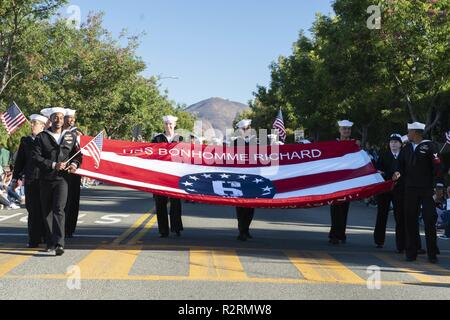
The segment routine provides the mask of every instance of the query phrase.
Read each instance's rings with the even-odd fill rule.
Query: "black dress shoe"
[[[248,232],[245,234],[248,239],[253,239],[253,236]]]
[[[160,238],[167,238],[170,236],[167,234],[162,234],[161,233]]]
[[[27,243],[27,248],[30,249],[35,249],[39,248],[39,244],[33,243],[29,243],[28,245]]]
[[[334,245],[339,245],[339,240],[335,238],[333,238],[329,240],[329,244]]]
[[[378,249],[382,249],[385,247],[382,245],[377,245],[376,248]]]
[[[65,252],[63,246],[57,246],[55,250],[56,256],[62,256],[64,253]]]
[[[430,257],[429,256],[428,261],[433,264],[437,264],[438,263],[438,259],[435,255],[434,257]]]
[[[341,244],[346,244],[347,242],[347,240],[343,239],[345,240],[340,240],[341,242]]]
[[[407,257],[406,260],[408,262],[413,262],[417,260],[417,258],[415,257]]]
[[[244,234],[239,234],[239,237],[238,235],[237,240],[242,241],[247,241],[247,236]]]
[[[425,251],[427,250],[421,249],[417,251],[417,254],[420,255],[424,255],[428,252]]]
[[[177,233],[176,231],[176,236],[179,237],[181,237],[181,233],[179,230]]]

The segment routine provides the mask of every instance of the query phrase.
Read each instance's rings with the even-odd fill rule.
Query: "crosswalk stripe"
[[[424,269],[424,264],[420,262],[407,262],[394,259],[388,254],[384,254],[378,253],[380,254],[376,254],[377,257],[395,268],[399,271],[407,274],[422,283],[434,283],[439,282],[435,277],[424,273],[420,268]],[[448,273],[448,270],[441,268],[447,273]],[[434,266],[435,270],[440,267]],[[426,266],[427,270],[431,266]]]
[[[213,251],[213,256],[215,267],[219,276],[219,277],[233,279],[246,279],[247,277],[236,251],[234,250],[228,250],[224,251]]]
[[[324,281],[325,279],[321,273],[319,273],[319,264],[314,260],[308,257],[308,254],[306,253],[301,254],[296,252],[289,251],[285,253],[291,262],[298,270],[304,277],[306,279],[312,281]]]
[[[191,250],[190,253],[190,273],[189,271],[190,278],[208,278],[231,279],[235,280],[244,279],[248,279],[236,251],[234,250]]]
[[[138,247],[131,249],[122,250],[121,248],[116,248],[106,247],[108,248],[99,249],[92,252],[77,265],[80,269],[82,279],[124,279],[128,277],[129,273],[143,247]]]
[[[119,247],[118,245],[136,231],[151,215],[151,212],[143,215],[126,231],[109,245],[94,250],[77,265],[80,269],[82,279],[124,279],[128,277],[130,271],[143,248],[143,246],[132,246],[138,242],[145,234],[155,223],[155,216],[127,243],[127,247]]]
[[[190,269],[189,274],[191,278],[217,277],[217,272],[214,266],[212,252],[208,250],[190,250]]]
[[[361,278],[348,268],[328,254],[319,252],[308,252],[286,251],[285,253],[293,264],[304,277],[306,280],[320,282],[333,282],[342,283],[363,284],[367,282]]]

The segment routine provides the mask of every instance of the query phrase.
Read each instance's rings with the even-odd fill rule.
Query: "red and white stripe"
[[[27,121],[26,117],[21,113],[17,116],[15,118],[11,118],[9,114],[6,113],[2,113],[0,117],[9,135],[15,132],[21,125]]]
[[[352,142],[330,142],[319,144],[281,146],[279,152],[284,153],[316,149],[321,151],[322,156],[317,159],[306,159],[291,161],[285,160],[274,166],[242,165],[212,165],[183,163],[173,162],[170,156],[160,156],[141,153],[131,155],[123,150],[144,150],[149,147],[154,150],[175,148],[175,145],[159,144],[146,144],[106,140],[100,155],[102,164],[99,170],[95,169],[96,158],[89,152],[83,151],[84,156],[82,167],[77,173],[81,175],[123,186],[162,195],[199,202],[214,204],[247,207],[311,207],[360,199],[390,190],[393,183],[384,181],[381,175],[377,173],[366,153],[362,151]],[[192,174],[215,172],[226,173],[251,174],[259,175],[271,180],[277,191],[274,199],[256,199],[226,198],[215,196],[189,194],[185,191],[179,188],[179,181],[181,177]],[[90,141],[88,137],[81,137],[82,145]]]
[[[94,159],[95,164],[94,165],[95,168],[98,169],[100,164],[101,158],[101,152],[94,141],[92,141],[83,148],[85,151],[86,149],[86,154],[90,156]]]
[[[278,118],[277,118],[273,125],[273,128],[278,131],[279,136],[281,141],[285,141],[287,136],[287,135],[284,123],[282,119]]]

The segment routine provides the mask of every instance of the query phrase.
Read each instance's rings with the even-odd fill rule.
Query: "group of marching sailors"
[[[40,115],[30,116],[32,135],[22,138],[14,169],[13,184],[23,178],[25,182],[26,206],[29,213],[29,248],[37,248],[43,241],[47,246],[47,251],[59,256],[64,253],[65,238],[73,236],[77,224],[80,196],[80,177],[74,174],[81,164],[79,137],[84,134],[75,126],[75,110],[60,108],[49,108],[41,111]],[[385,242],[386,227],[389,210],[392,202],[396,224],[396,246],[399,254],[406,254],[407,261],[415,261],[418,255],[427,253],[430,263],[437,263],[439,251],[437,244],[436,219],[436,209],[433,199],[433,192],[436,180],[440,172],[440,163],[439,154],[434,143],[424,139],[425,125],[417,122],[408,125],[408,135],[392,134],[388,140],[388,151],[380,156],[375,165],[386,180],[395,180],[394,190],[378,196],[378,213],[374,236],[377,247],[382,248]],[[167,238],[172,232],[179,238],[183,229],[181,200],[154,195],[160,237]],[[331,221],[331,229],[329,235],[329,245],[345,244],[347,240],[346,231],[350,202],[343,202],[330,205]],[[236,214],[239,233],[237,239],[244,242],[251,238],[250,226],[254,217],[255,208],[236,207]],[[164,133],[154,137],[151,143],[170,143],[183,142],[183,137],[176,133],[177,118],[173,116],[164,116]],[[252,133],[251,120],[245,119],[237,124],[238,134],[233,142],[234,146],[257,144],[256,138]],[[347,120],[338,121],[340,137],[336,140],[343,141],[351,140],[353,123]],[[424,220],[426,239],[426,251],[422,249],[419,228],[419,215],[421,211]],[[275,138],[271,144],[279,143]]]
[[[12,182],[13,186],[20,180],[24,181],[26,206],[28,213],[28,248],[38,248],[41,243],[46,244],[46,252],[59,256],[64,254],[65,239],[72,237],[75,232],[78,217],[80,197],[80,186],[81,178],[73,174],[81,164],[81,156],[79,152],[79,137],[83,134],[75,125],[75,110],[60,108],[48,108],[42,110],[40,114],[35,114],[30,117],[31,129],[31,135],[22,138],[15,163]]]
[[[168,238],[171,231],[173,233],[180,238],[183,227],[181,216],[182,206],[181,200],[177,199],[170,199],[167,197],[155,195],[156,212],[157,216],[160,238]],[[245,241],[252,238],[250,231],[250,226],[254,216],[255,208],[236,207],[236,214],[239,233],[238,240]],[[183,138],[175,133],[175,129],[177,124],[178,118],[173,116],[166,116],[163,118],[165,131],[164,133],[156,136],[151,143],[164,143],[183,142]],[[235,147],[256,144],[256,136],[252,134],[251,125],[252,121],[248,119],[244,119],[237,124],[238,132],[238,136],[234,139],[233,144]],[[170,228],[169,230],[168,205],[170,204]],[[221,141],[216,142],[219,146]]]
[[[437,233],[436,226],[437,218],[436,207],[433,199],[434,189],[437,182],[442,177],[441,162],[436,144],[431,141],[424,139],[426,124],[416,122],[408,125],[408,135],[392,134],[388,140],[388,150],[374,162],[376,169],[381,173],[385,180],[392,180],[396,182],[394,189],[377,197],[378,203],[377,219],[374,234],[374,238],[377,248],[383,248],[385,243],[387,219],[391,203],[393,208],[396,225],[396,240],[397,254],[406,254],[406,260],[411,262],[416,260],[419,254],[427,254],[430,263],[437,263],[440,252],[437,243]],[[332,245],[346,244],[346,229],[349,207],[349,203],[331,205],[332,226],[329,237]],[[350,140],[353,123],[346,120],[339,122],[340,132],[340,140]],[[422,214],[425,227],[426,241],[426,250],[422,250],[419,223],[420,214]]]

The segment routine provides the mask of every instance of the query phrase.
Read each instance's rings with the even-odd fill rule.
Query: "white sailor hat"
[[[30,120],[33,121],[39,121],[43,123],[44,124],[46,124],[48,122],[48,118],[41,115],[34,114],[30,116]]]
[[[248,119],[243,119],[245,120],[241,120],[238,124],[237,122],[237,128],[241,129],[251,126],[252,122],[252,120]]]
[[[425,130],[426,126],[425,124],[419,122],[415,122],[411,124],[408,123],[408,130]]]
[[[48,118],[50,117],[50,109],[52,108],[45,108],[44,110],[43,108],[40,112],[40,114]]]
[[[403,144],[404,143],[405,143],[409,141],[409,137],[406,135],[404,137],[403,135],[401,139]]]
[[[354,123],[348,120],[341,120],[343,121],[338,121],[339,128],[340,127],[347,127],[349,128],[353,127]]]
[[[164,116],[163,119],[164,123],[176,123],[178,120],[178,118],[174,116],[168,115],[166,116]]]
[[[75,116],[76,112],[76,110],[70,109],[65,109],[66,111],[65,116]]]
[[[65,117],[66,113],[66,109],[58,107],[53,107],[55,108],[48,108],[41,110],[41,114],[49,118],[54,114],[56,113],[60,113],[64,115]]]
[[[391,135],[390,136],[389,141],[397,141],[401,143],[405,142],[403,141],[403,137],[399,134],[393,134]]]

